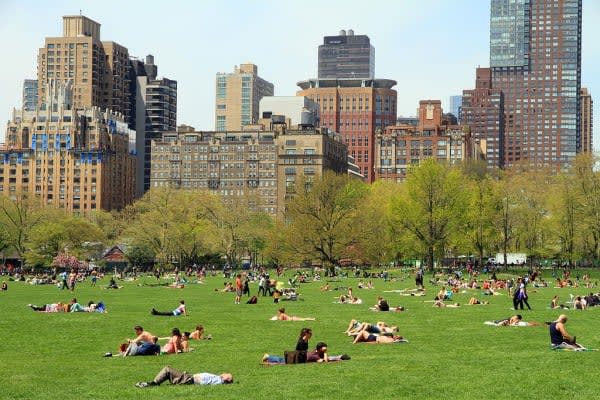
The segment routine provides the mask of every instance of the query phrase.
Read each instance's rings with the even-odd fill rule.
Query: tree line
[[[50,266],[56,257],[65,253],[83,260],[97,260],[102,250],[115,244],[126,244],[126,255],[133,265],[157,264],[166,268],[218,262],[238,267],[243,259],[258,264],[296,265],[317,264],[331,268],[347,262],[377,266],[417,259],[432,269],[444,259],[461,255],[473,256],[482,263],[497,253],[524,252],[531,260],[552,259],[572,266],[578,263],[595,264],[600,260],[600,175],[595,169],[597,159],[583,154],[566,170],[558,172],[519,165],[507,170],[490,171],[481,163],[450,165],[430,159],[410,168],[403,183],[380,180],[370,186],[352,177],[327,172],[313,181],[299,180],[294,188],[295,196],[286,206],[282,221],[257,210],[258,199],[248,195],[230,199],[225,203],[215,194],[205,191],[159,188],[151,190],[129,207],[117,212],[95,211],[82,214],[70,214],[60,209],[41,206],[37,199],[25,196],[14,199],[0,194],[0,253],[4,258],[14,255],[30,267]]]

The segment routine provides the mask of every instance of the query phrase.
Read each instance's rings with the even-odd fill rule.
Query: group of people
[[[145,330],[139,325],[135,325],[134,330],[137,336],[132,339],[127,339],[125,343],[121,344],[119,356],[141,356],[165,354],[175,354],[187,352],[192,350],[189,345],[190,340],[212,339],[210,335],[204,336],[204,327],[198,324],[193,332],[181,332],[179,328],[173,328],[169,337],[161,338]],[[167,343],[162,347],[157,343],[161,339],[166,339]],[[109,358],[113,354],[109,352],[104,355]]]
[[[267,353],[263,355],[262,363],[268,365],[299,363],[322,362],[328,362],[346,360],[351,358],[347,355],[337,355],[333,356],[328,354],[327,344],[324,342],[317,343],[314,350],[309,350],[309,341],[312,337],[312,328],[302,328],[299,335],[296,345],[295,350],[287,352],[283,356],[273,355]]]
[[[32,304],[27,305],[34,311],[51,313],[60,312],[96,312],[103,313],[107,312],[106,306],[103,302],[99,302],[89,301],[86,306],[82,305],[78,302],[76,298],[74,298],[68,303],[59,302],[57,303],[50,303],[40,306]]]
[[[364,342],[369,343],[375,343],[382,344],[408,342],[403,337],[398,334],[398,326],[390,326],[383,321],[379,321],[374,324],[360,321],[352,319],[349,324],[345,332],[349,336],[354,337],[352,344]]]

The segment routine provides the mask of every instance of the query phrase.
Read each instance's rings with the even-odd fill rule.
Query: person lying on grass
[[[491,321],[487,321],[486,324],[490,325],[501,326],[540,326],[541,324],[535,321],[522,321],[522,315],[514,315],[510,317],[503,319]]]
[[[204,332],[205,332],[203,325],[198,325],[194,328],[196,329],[190,333],[189,338],[192,340],[204,340],[204,339],[208,340],[213,339],[211,335],[204,336]]]
[[[458,303],[445,304],[442,300],[436,300],[433,305],[432,307],[437,307],[442,308],[446,307],[451,308],[456,308],[460,307],[460,304]]]
[[[302,321],[315,320],[315,318],[309,317],[305,317],[291,316],[285,313],[285,308],[281,307],[283,308],[279,308],[278,313],[277,315],[271,318],[271,320],[275,320],[294,321]]]
[[[355,336],[364,332],[375,334],[380,334],[390,336],[392,336],[398,332],[398,326],[390,326],[383,321],[379,321],[375,324],[367,323],[362,323],[356,320],[352,320],[346,332],[348,336]]]
[[[318,342],[315,349],[306,353],[306,362],[331,362],[344,360],[348,360],[351,358],[345,354],[341,355],[329,356],[327,352],[327,344],[323,342]],[[285,364],[285,358],[281,356],[272,355],[268,354],[264,354],[262,361],[263,364],[271,365],[274,364]]]
[[[362,304],[362,299],[355,297],[350,298],[349,296],[345,295],[341,295],[339,298],[339,299],[338,303],[343,304]]]
[[[479,300],[477,297],[471,297],[468,304],[471,305],[486,305],[490,303],[487,301],[483,301]]]
[[[171,384],[176,385],[188,384],[207,385],[229,384],[233,383],[233,377],[231,373],[223,373],[219,375],[204,372],[195,374],[190,374],[184,371],[180,371],[168,366],[162,369],[155,377],[152,381],[144,382],[138,382],[134,385],[139,388],[144,388],[152,386],[157,386],[168,380]]]
[[[153,307],[151,313],[152,315],[171,316],[178,316],[182,315],[187,316],[186,308],[184,300],[181,300],[179,305],[177,308],[170,312],[160,312],[158,311],[154,308]]]
[[[353,344],[364,342],[369,343],[383,344],[398,343],[407,342],[403,337],[398,335],[390,336],[374,334],[370,333],[366,331],[363,331],[356,335],[353,341]]]
[[[34,310],[34,311],[52,313],[57,312],[68,312],[70,308],[69,304],[59,302],[57,303],[53,303],[45,304],[42,306],[32,305],[34,304],[28,304],[28,306]]]

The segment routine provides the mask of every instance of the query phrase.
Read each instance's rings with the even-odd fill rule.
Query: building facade
[[[153,55],[148,55],[144,62],[140,60],[131,60],[132,69],[135,73],[135,90],[136,150],[137,158],[136,195],[140,198],[150,187],[151,159],[151,144],[152,140],[160,139],[163,132],[175,131],[177,126],[177,81],[165,78],[157,78],[158,72],[158,66],[154,64],[154,59]]]
[[[374,142],[376,129],[383,129],[387,126],[394,125],[396,120],[397,100],[397,93],[392,87],[396,85],[396,81],[385,79],[312,79],[299,82],[298,86],[302,89],[296,95],[307,97],[318,104],[320,108],[321,126],[341,134],[348,148],[348,152],[353,158],[367,182],[374,182]]]
[[[479,144],[484,154],[487,165],[491,168],[504,168],[504,162],[505,136],[504,127],[504,104],[502,91],[499,89],[492,89],[491,68],[476,68],[476,78],[475,89],[463,91],[462,102],[462,124],[469,127],[471,135]]]
[[[502,90],[504,97],[505,151],[504,156],[506,167],[522,161],[534,166],[560,168],[569,164],[582,147],[580,112],[582,11],[582,0],[491,0],[490,35],[490,65],[492,72],[492,88]]]
[[[581,151],[590,154],[593,152],[593,102],[592,97],[587,88],[582,88],[580,93],[581,99],[581,109],[580,114],[582,146]]]
[[[375,143],[375,179],[387,180],[401,183],[406,177],[408,168],[419,165],[422,160],[433,158],[439,161],[452,164],[471,159],[481,159],[483,155],[479,148],[478,144],[472,137],[467,127],[458,125],[452,125],[445,120],[440,100],[424,100],[419,102],[419,121],[417,125],[403,125],[389,126],[377,132]]]
[[[26,111],[33,111],[37,109],[38,103],[38,81],[33,79],[26,79],[23,84],[22,103],[22,109]]]
[[[341,173],[347,173],[347,148],[338,135],[331,133],[326,129],[287,129],[284,124],[270,131],[208,132],[197,132],[188,126],[175,132],[163,133],[161,140],[153,140],[152,145],[152,187],[168,187],[195,190],[208,190],[220,195],[225,203],[235,198],[245,197],[254,201],[255,209],[274,215],[283,216],[287,202],[295,194],[295,185],[301,180],[310,180],[319,175],[326,169]]]
[[[457,119],[458,123],[460,123],[461,119],[461,111],[463,102],[463,98],[462,95],[453,95],[455,96],[450,96],[449,100],[450,108],[450,113],[452,113]]]
[[[53,80],[59,83],[72,81],[73,99],[73,108],[78,109],[83,109],[95,106],[121,114],[129,126],[133,126],[135,117],[132,110],[129,76],[129,57],[127,48],[114,42],[102,42],[100,36],[100,24],[82,15],[63,16],[63,36],[57,37],[46,37],[44,47],[39,49],[38,56],[38,69],[37,74],[39,107],[43,110],[48,106],[45,102],[49,81]]]
[[[225,131],[241,131],[243,126],[253,124],[257,122],[259,118],[259,103],[262,97],[274,95],[274,88],[273,84],[259,77],[256,65],[248,63],[235,68],[233,73],[217,73],[216,78],[215,125],[215,130],[220,132]]]
[[[375,49],[370,43],[369,37],[365,35],[354,35],[354,31],[350,29],[347,31],[343,30],[336,36],[324,36],[323,44],[318,47],[318,79],[340,79],[344,78],[359,79],[375,79]]]
[[[288,126],[298,126],[304,123],[316,127],[320,127],[320,109],[318,104],[307,97],[295,96],[267,96],[260,99],[259,114],[261,119],[267,119],[273,116],[283,116],[289,121]],[[302,121],[308,117],[308,121]]]
[[[6,143],[0,150],[0,192],[14,199],[20,196],[35,196],[45,205],[61,208],[74,212],[84,212],[97,209],[118,210],[133,202],[135,183],[135,156],[131,154],[135,147],[135,133],[129,129],[122,115],[104,111],[95,106],[77,110],[72,105],[73,93],[69,82],[60,84],[51,79],[46,85],[45,109],[36,111],[15,110],[7,126]]]

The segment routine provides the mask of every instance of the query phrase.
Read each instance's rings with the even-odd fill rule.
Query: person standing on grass
[[[528,302],[528,297],[526,289],[526,284],[524,280],[520,278],[519,287],[517,290],[517,302],[520,307],[520,309],[524,309],[523,304],[525,304],[530,311],[532,309],[531,308]]]
[[[236,296],[234,302],[234,304],[240,304],[240,300],[242,295],[243,289],[243,287],[241,279],[241,274],[237,274],[235,282]]]
[[[96,286],[98,273],[97,273],[96,269],[93,269],[90,274],[91,274],[91,286],[94,287]]]
[[[176,385],[188,384],[207,385],[229,384],[233,383],[233,377],[231,373],[223,373],[219,375],[203,372],[204,373],[190,374],[185,371],[180,371],[170,367],[166,366],[158,373],[152,381],[146,382],[138,382],[134,385],[139,388],[144,388],[152,386],[157,386],[168,380],[171,384]]]
[[[178,316],[182,315],[187,316],[187,313],[185,304],[184,300],[181,300],[179,306],[174,310],[170,312],[162,312],[158,311],[154,308],[153,307],[151,313],[152,315],[171,316]]]

